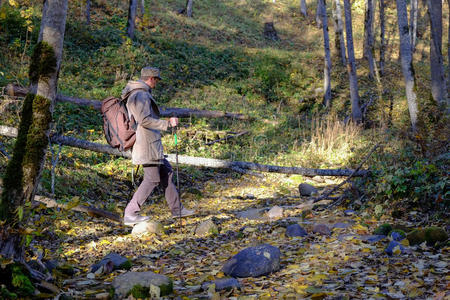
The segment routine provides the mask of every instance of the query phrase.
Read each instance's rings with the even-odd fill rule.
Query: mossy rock
[[[432,226],[434,227],[430,227],[423,229],[418,229],[414,230],[407,235],[407,238],[410,244],[413,245],[422,244],[420,243],[426,242],[428,246],[433,246],[437,244],[435,243],[441,243],[445,242],[448,238],[448,234],[446,233],[444,229],[437,227]]]
[[[128,293],[129,296],[131,294],[134,298],[139,299],[144,299],[150,297],[150,291],[149,287],[145,287],[140,284],[137,284],[132,287],[132,288]]]
[[[385,223],[376,228],[374,232],[375,235],[383,235],[387,236],[392,230],[392,225]]]
[[[406,233],[402,230],[398,229],[394,229],[390,231],[389,234],[390,237],[397,241],[404,240],[402,239],[406,238]]]

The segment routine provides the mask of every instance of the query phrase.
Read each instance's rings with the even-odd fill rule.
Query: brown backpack
[[[102,103],[101,109],[103,117],[103,128],[106,139],[109,145],[122,151],[126,151],[133,147],[136,138],[135,133],[137,125],[133,117],[129,117],[126,105],[129,96],[134,92],[138,90],[145,90],[143,89],[135,89],[126,94],[124,98],[120,99],[115,97],[109,97],[103,100]]]

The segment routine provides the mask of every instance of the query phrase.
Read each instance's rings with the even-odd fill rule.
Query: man
[[[134,165],[143,165],[144,177],[142,182],[125,209],[124,218],[124,224],[131,226],[149,219],[149,216],[143,216],[139,214],[141,207],[156,186],[161,185],[165,191],[165,197],[173,217],[184,217],[193,215],[196,211],[187,209],[181,204],[178,192],[172,180],[173,172],[170,164],[164,157],[160,131],[169,129],[178,125],[178,118],[172,116],[168,121],[159,119],[160,111],[151,93],[151,89],[154,89],[161,78],[159,69],[152,67],[144,67],[141,71],[141,76],[139,81],[129,81],[122,93],[122,99],[127,98],[127,107],[129,115],[134,118],[137,124],[136,133],[136,140],[132,150],[132,161]]]

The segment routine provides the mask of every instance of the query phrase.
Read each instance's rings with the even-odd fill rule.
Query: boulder
[[[274,206],[267,212],[267,216],[272,219],[282,218],[283,216],[283,208],[279,206]]]
[[[289,225],[286,229],[286,235],[289,237],[303,237],[307,236],[307,233],[305,229],[298,224],[291,224],[293,225]]]
[[[151,296],[152,299],[171,294],[173,290],[173,283],[171,279],[166,276],[148,271],[149,272],[128,272],[115,277],[111,284],[114,288],[115,294],[119,299],[125,299],[130,293],[136,298],[148,298]]]
[[[389,235],[392,239],[392,240],[396,241],[400,241],[406,238],[406,235],[404,231],[396,229],[393,229],[389,234]]]
[[[426,242],[428,246],[433,246],[437,243],[442,243],[448,239],[448,235],[443,228],[436,227],[432,226],[434,227],[430,227],[423,229],[417,229],[412,231],[408,233],[407,238],[410,244],[413,245],[422,244],[420,243]]]
[[[203,222],[198,225],[195,230],[195,234],[198,236],[203,236],[211,234],[217,234],[219,233],[217,225],[210,219],[208,220]]]
[[[339,222],[335,224],[334,223],[333,228],[344,229],[345,229],[351,226],[349,223],[347,223]]]
[[[226,262],[221,270],[226,274],[233,277],[256,277],[267,274],[279,270],[280,266],[280,259],[281,253],[279,248],[266,244],[247,248],[241,251]]]
[[[90,272],[93,273],[97,272],[98,268],[102,268],[105,270],[101,273],[109,273],[113,271],[113,270],[122,269],[127,269],[127,270],[131,268],[131,263],[128,258],[122,256],[116,253],[110,253],[107,255],[101,260],[97,263],[92,266]]]
[[[215,286],[215,291],[218,292],[224,290],[230,290],[234,288],[240,289],[241,285],[239,281],[235,278],[220,278],[222,279],[217,279],[213,281],[209,281],[202,284],[202,290],[208,290],[208,289],[213,283]]]
[[[309,184],[305,183],[301,183],[298,187],[300,195],[303,196],[310,196],[318,193],[318,189],[313,186]]]
[[[331,235],[331,231],[328,227],[327,225],[323,224],[315,224],[313,227],[312,231],[315,233],[317,233],[323,235]]]
[[[404,249],[403,245],[396,241],[391,241],[385,249],[385,252],[390,256],[395,255],[399,255],[405,252],[405,247]]]
[[[133,228],[131,234],[137,236],[148,233],[154,233],[159,235],[165,232],[162,224],[158,222],[152,221],[144,221],[146,222],[141,222],[136,224]]]

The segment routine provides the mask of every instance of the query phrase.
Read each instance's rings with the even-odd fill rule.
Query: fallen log
[[[205,143],[205,145],[211,145],[216,143],[219,142],[226,140],[232,139],[249,133],[249,131],[243,131],[233,135],[227,135],[227,136],[223,138],[217,139],[216,140]]]
[[[67,209],[75,211],[82,212],[86,213],[92,216],[97,216],[107,218],[114,221],[118,222],[122,221],[121,217],[117,214],[113,213],[97,208],[91,206],[79,205],[72,207],[66,204],[62,204],[53,199],[44,196],[36,195],[34,199],[36,201],[45,204],[49,208],[58,208]]]
[[[160,112],[162,117],[178,117],[182,118],[194,116],[194,117],[213,118],[227,118],[243,120],[250,120],[250,117],[242,114],[226,112],[216,111],[202,110],[185,108],[181,108],[161,107]],[[93,100],[66,96],[59,94],[55,97],[57,102],[66,102],[78,105],[84,106],[88,106],[92,107],[97,110],[101,110],[101,101],[97,100]],[[6,88],[6,93],[11,96],[24,96],[28,93],[28,89],[10,84]]]
[[[365,176],[369,174],[369,170],[361,170],[357,171],[350,169],[317,169],[297,167],[288,167],[271,165],[267,165],[249,162],[239,161],[231,161],[208,158],[178,155],[178,163],[200,167],[219,168],[225,168],[230,169],[237,168],[262,172],[270,172],[288,174],[297,174],[310,177],[317,176]],[[105,144],[101,144],[62,135],[53,135],[51,138],[52,143],[55,143],[78,148],[89,150],[96,152],[109,154],[122,157],[131,158],[131,151],[124,152]],[[11,134],[15,128],[4,126],[0,126],[0,133],[5,132]],[[168,154],[167,158],[169,162],[176,163],[176,154]],[[14,135],[7,135],[11,137],[15,137],[18,134]]]

